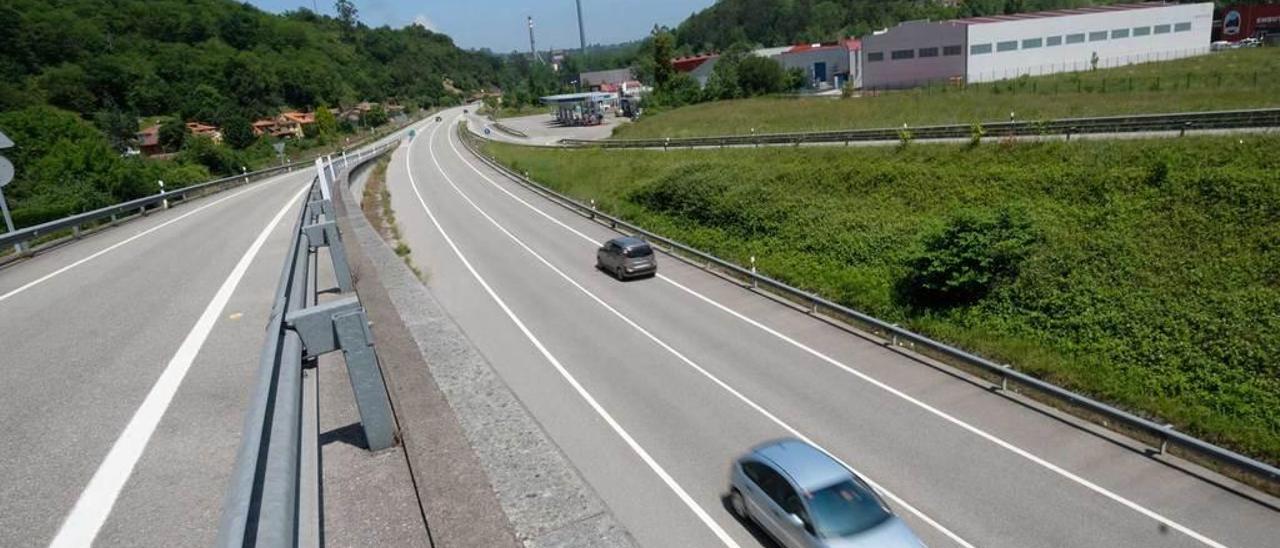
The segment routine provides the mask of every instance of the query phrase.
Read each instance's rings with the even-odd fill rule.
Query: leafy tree
[[[653,37],[652,57],[653,61],[653,80],[655,87],[662,87],[670,81],[675,73],[672,63],[674,52],[675,37],[667,30],[657,30]]]
[[[777,93],[785,90],[790,82],[780,63],[773,59],[749,54],[738,63],[738,83],[739,87],[745,95],[750,96]]]
[[[252,145],[257,139],[253,132],[252,126],[248,120],[242,116],[236,115],[225,118],[222,122],[221,130],[224,143],[236,149],[245,149]]]
[[[364,122],[369,127],[378,127],[387,123],[388,121],[388,116],[382,105],[374,105],[364,116]]]
[[[81,113],[87,113],[92,111],[96,102],[94,97],[88,89],[88,78],[83,68],[78,65],[67,63],[46,70],[38,79],[39,87],[44,91],[49,103],[56,106]]]
[[[164,150],[171,152],[177,151],[182,148],[188,136],[188,130],[185,124],[179,119],[170,118],[165,120],[160,124],[158,137],[159,143]]]
[[[320,134],[325,135],[334,135],[337,131],[337,120],[326,104],[322,103],[316,107],[315,114],[315,125]]]
[[[211,173],[224,175],[240,174],[247,163],[243,157],[227,147],[220,146],[214,143],[208,136],[191,136],[186,142],[179,156],[181,161],[201,165],[207,168]]]
[[[341,23],[345,33],[349,35],[355,28],[358,23],[358,10],[351,0],[336,0],[334,6],[338,17],[338,21]]]
[[[138,128],[136,115],[118,110],[104,110],[94,114],[94,122],[107,138],[112,148],[121,153],[134,142]]]

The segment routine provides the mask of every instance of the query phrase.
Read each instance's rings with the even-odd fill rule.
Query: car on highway
[[[652,248],[647,242],[639,238],[628,236],[611,239],[598,249],[596,266],[601,270],[611,273],[620,280],[635,277],[656,275],[657,266],[656,257]]]
[[[436,116],[435,119],[436,122],[438,122],[442,121],[442,117],[438,116]]]
[[[826,453],[799,439],[782,439],[758,445],[734,462],[730,474],[729,507],[739,519],[755,523],[781,545],[789,548],[924,547],[923,543],[870,486],[854,472]]]

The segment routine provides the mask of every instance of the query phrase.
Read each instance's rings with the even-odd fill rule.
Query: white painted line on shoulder
[[[198,207],[177,217],[145,230],[128,238],[54,271],[8,292],[0,295],[0,302],[92,260],[140,238],[229,200],[233,199],[243,194],[257,190],[276,181],[269,181],[234,193]],[[281,180],[289,176],[285,175],[276,180]]]
[[[782,333],[740,313],[660,273],[659,278],[702,301],[772,335],[797,348],[904,400],[936,416],[1063,477],[1202,543],[1213,548],[1226,548],[1226,546],[1194,530],[1031,453],[886,384]],[[457,148],[452,138],[448,141],[453,150],[465,164],[496,188],[538,214],[596,246],[601,244],[580,231],[571,227],[511,192],[476,168]]]
[[[258,235],[234,267],[185,338],[145,398],[92,477],[51,543],[50,548],[77,548],[90,546],[109,515],[118,497],[185,377],[234,291],[271,233],[292,206],[308,189],[304,187],[290,198]]]
[[[698,373],[793,436],[813,445],[834,458],[851,470],[856,470],[804,434],[734,388],[622,313],[586,288],[531,248],[482,209],[445,174],[445,180],[467,203],[504,234],[540,262],[599,305]],[[867,483],[905,509],[961,546],[973,548],[972,544],[967,541],[861,472],[857,472]],[[443,171],[432,150],[432,161]]]
[[[576,379],[527,327],[471,264],[439,222],[417,188],[410,161],[412,149],[412,142],[404,159],[411,187],[426,214],[454,253],[473,277],[522,333],[580,396],[698,518],[725,545],[734,548],[739,546],[693,499],[665,470],[612,416]],[[432,145],[439,125],[432,132],[428,144],[429,150]],[[440,170],[447,180],[448,175]]]

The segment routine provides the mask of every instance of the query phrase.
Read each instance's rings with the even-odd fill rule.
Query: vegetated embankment
[[[635,124],[622,125],[613,136],[617,138],[671,138],[739,134],[813,131],[951,124],[967,124],[1009,121],[1011,115],[1019,121],[1132,114],[1226,110],[1280,106],[1280,48],[1257,48],[1222,52],[1187,59],[1139,64],[1125,67],[1015,79],[960,88],[939,84],[920,89],[879,93],[845,99],[772,97],[703,103],[645,116]]]
[[[893,148],[738,149],[706,151],[549,150],[491,143],[489,150],[505,163],[562,192],[599,205],[653,231],[743,264],[753,255],[761,272],[855,308],[903,325],[1146,416],[1163,419],[1188,432],[1272,462],[1280,462],[1280,175],[1280,136],[1257,136],[1153,140],[933,145],[915,144]]]
[[[410,248],[403,240],[392,204],[390,192],[386,185],[386,172],[392,156],[388,154],[379,159],[364,186],[361,204],[362,211],[376,232],[391,246],[397,256],[401,257],[412,272],[421,280],[425,281],[425,275],[412,261]]]

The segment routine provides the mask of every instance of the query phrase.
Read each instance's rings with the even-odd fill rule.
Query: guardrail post
[[[385,385],[383,381],[366,315],[357,298],[352,296],[290,313],[286,318],[287,325],[297,333],[304,343],[305,351],[304,358],[310,359],[342,349],[369,450],[375,452],[395,445],[395,423]]]
[[[1168,432],[1173,429],[1173,425],[1165,423],[1163,427],[1165,434],[1162,438],[1158,453],[1162,455],[1166,453],[1167,449],[1168,441]]]
[[[1193,126],[1193,122],[1187,121],[1189,122],[1185,122],[1180,130],[1179,137],[1185,136],[1187,130]]]
[[[756,266],[756,259],[754,255],[750,257],[751,269],[751,283],[753,288],[758,288],[758,278]]]
[[[159,191],[162,196],[166,194],[165,187],[163,180],[158,180]],[[162,200],[162,208],[167,210],[169,208],[169,204],[167,198]]]
[[[337,280],[340,291],[344,293],[349,293],[353,290],[350,269],[346,259],[345,249],[340,237],[336,223],[332,219],[321,223],[312,223],[301,227],[312,248],[327,247],[333,266],[334,273]]]

